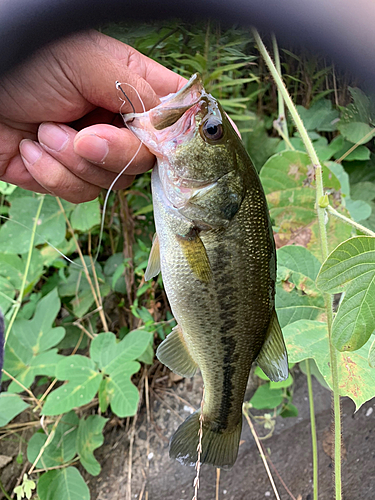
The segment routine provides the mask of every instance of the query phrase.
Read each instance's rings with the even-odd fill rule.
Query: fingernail
[[[64,148],[68,141],[69,137],[67,132],[59,126],[54,124],[48,123],[44,123],[39,127],[38,136],[39,142],[43,145],[52,150],[59,152]]]
[[[109,150],[109,145],[108,141],[94,134],[88,135],[82,135],[75,141],[74,146],[75,152],[86,159],[93,162],[98,163],[103,163],[108,154]]]
[[[33,141],[28,139],[25,139],[21,141],[20,146],[20,152],[22,157],[25,161],[26,162],[32,165],[33,164],[41,157],[42,153],[42,151],[39,145]]]

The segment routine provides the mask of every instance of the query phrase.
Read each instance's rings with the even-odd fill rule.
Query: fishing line
[[[97,260],[99,255],[100,250],[100,246],[104,230],[105,215],[109,197],[111,191],[118,180],[125,171],[134,160],[138,154],[144,142],[140,138],[140,143],[135,153],[131,159],[116,177],[111,184],[106,194],[103,206],[103,210],[101,223],[99,235],[99,240],[94,260],[94,265]],[[135,87],[128,83],[122,83],[117,80],[115,84],[117,90],[120,90],[130,104],[134,113],[135,113],[135,109],[133,104],[120,85],[127,85],[132,88],[135,92],[142,106],[143,112],[147,112],[146,111],[143,101],[139,93]],[[122,102],[119,112],[124,120],[124,115],[121,112],[122,107],[124,106],[126,101],[118,97]],[[124,124],[127,129],[130,130],[127,126],[127,123],[124,121]]]

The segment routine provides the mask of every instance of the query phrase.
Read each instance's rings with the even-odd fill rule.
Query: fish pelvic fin
[[[159,241],[157,233],[155,233],[153,240],[148,262],[144,277],[145,277],[145,282],[157,276],[160,272],[160,248]]]
[[[203,282],[208,283],[212,277],[212,271],[206,249],[197,231],[194,228],[188,235],[184,236],[177,235],[177,240],[190,267],[196,278]]]
[[[156,352],[157,358],[171,370],[175,373],[183,377],[193,377],[198,367],[191,355],[184,339],[182,331],[178,324],[159,346]]]
[[[286,348],[278,318],[275,310],[274,309],[267,332],[265,341],[256,361],[258,365],[269,378],[271,381],[279,381],[287,379],[288,375],[288,358]]]
[[[201,443],[202,447],[200,462],[210,464],[218,468],[230,469],[233,466],[237,458],[240,438],[242,427],[242,418],[240,418],[238,425],[231,431],[226,430],[218,431],[213,430],[209,422],[205,424],[203,419],[202,430],[203,430]],[[199,443],[200,415],[200,409],[188,417],[179,427],[171,439],[170,444],[169,454],[171,458],[175,459],[184,465],[189,465],[193,466],[197,462],[198,456],[197,448]]]

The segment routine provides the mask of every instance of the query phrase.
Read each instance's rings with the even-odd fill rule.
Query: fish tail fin
[[[233,466],[237,458],[242,425],[242,417],[235,429],[230,431],[214,431],[208,422],[203,421],[202,448],[200,460],[202,464],[207,463],[219,468],[229,469]],[[200,409],[188,417],[179,427],[171,439],[169,453],[170,457],[175,459],[184,465],[193,465],[197,462],[198,456],[197,448],[199,443],[200,415]]]

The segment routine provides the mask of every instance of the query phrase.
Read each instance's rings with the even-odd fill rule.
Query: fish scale
[[[152,191],[157,238],[154,242],[145,276],[149,278],[161,271],[167,296],[178,325],[158,348],[157,355],[169,368],[183,376],[192,376],[198,367],[201,371],[205,390],[202,407],[203,428],[201,461],[219,467],[230,468],[236,460],[242,424],[242,404],[252,363],[256,360],[271,380],[284,380],[288,375],[287,355],[274,305],[276,266],[275,246],[265,196],[257,173],[243,145],[217,101],[205,92],[200,78],[194,75],[185,87],[165,100],[156,108],[146,113],[128,115],[129,126],[157,156],[158,162],[152,173]],[[171,440],[170,455],[185,464],[195,464],[197,453],[200,409],[179,426]]]

